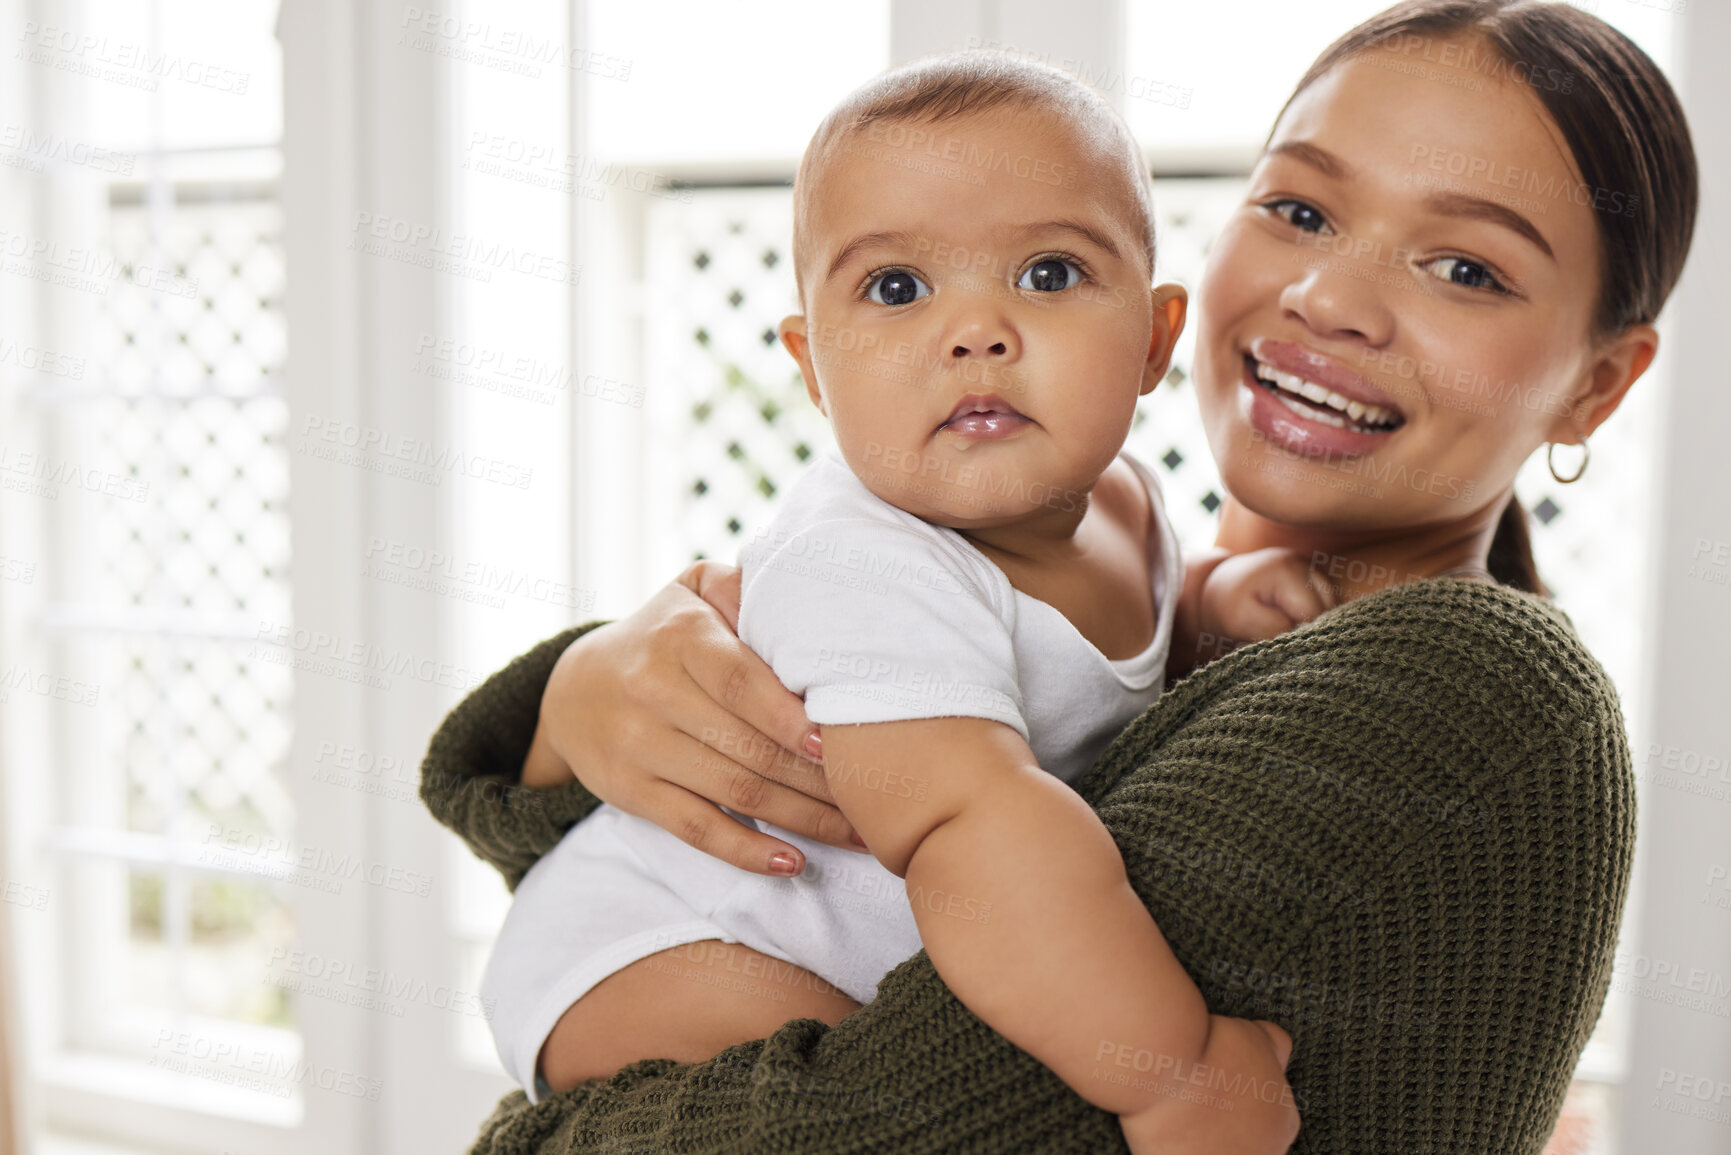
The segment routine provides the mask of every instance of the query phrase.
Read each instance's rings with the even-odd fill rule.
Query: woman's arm
[[[420,795],[435,819],[458,834],[476,855],[500,871],[512,889],[539,857],[556,845],[567,830],[601,802],[574,776],[552,789],[526,789],[519,779],[534,733],[544,687],[556,663],[572,642],[603,623],[591,623],[564,631],[518,656],[465,697],[434,733],[422,763]]]
[[[602,800],[656,823],[696,847],[748,871],[773,874],[771,855],[792,854],[796,873],[805,865],[798,847],[744,827],[718,810],[719,804],[825,843],[865,852],[830,797],[817,757],[790,754],[814,733],[800,702],[735,634],[739,602],[738,569],[700,561],[627,618],[570,629],[519,656],[458,704],[434,735],[422,767],[422,797],[437,820],[451,828],[514,887],[531,865]]]

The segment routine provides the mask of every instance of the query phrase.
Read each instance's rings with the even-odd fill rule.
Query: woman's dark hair
[[[1461,66],[1529,85],[1562,134],[1582,177],[1575,199],[1594,208],[1600,242],[1600,284],[1592,335],[1601,338],[1656,318],[1679,277],[1691,242],[1698,206],[1697,163],[1686,118],[1673,89],[1651,58],[1613,26],[1569,4],[1516,0],[1404,0],[1349,31],[1319,56],[1294,89],[1293,98],[1342,62],[1372,50],[1410,51],[1436,40],[1474,40],[1490,51],[1462,55]],[[1545,595],[1532,555],[1524,512],[1512,495],[1501,516],[1489,554],[1489,570],[1500,583]]]

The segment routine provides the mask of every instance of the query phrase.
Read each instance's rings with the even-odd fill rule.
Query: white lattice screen
[[[218,830],[217,845],[291,839],[295,818],[283,777],[291,727],[292,671],[252,644],[260,622],[290,622],[287,407],[278,383],[284,354],[282,214],[273,183],[180,181],[153,200],[149,186],[113,185],[107,211],[107,247],[118,271],[104,295],[89,352],[99,386],[52,396],[64,444],[88,446],[132,487],[138,499],[90,503],[62,547],[59,571],[68,578],[48,621],[102,694],[102,706],[75,748],[117,797],[89,801],[66,815],[77,832],[62,843],[91,909],[125,909],[127,927],[91,926],[92,942],[124,980],[109,992],[112,1007],[286,1027],[293,1020],[292,1002],[283,990],[257,981],[270,950],[289,943],[294,928],[280,888],[246,860],[233,872],[213,862],[188,869]]]

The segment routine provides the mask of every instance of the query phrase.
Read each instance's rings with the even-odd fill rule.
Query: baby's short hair
[[[847,95],[820,123],[802,157],[794,187],[794,266],[803,308],[803,253],[807,248],[803,234],[813,188],[831,153],[849,138],[874,124],[897,123],[931,124],[1003,108],[1037,110],[1079,126],[1099,140],[1103,150],[1119,155],[1132,209],[1137,217],[1151,281],[1155,259],[1155,232],[1150,181],[1139,147],[1122,117],[1099,93],[1061,69],[996,50],[976,49],[923,58],[885,72]]]

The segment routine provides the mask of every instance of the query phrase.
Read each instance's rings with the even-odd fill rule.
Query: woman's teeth
[[[1277,398],[1296,414],[1339,428],[1347,428],[1351,425],[1374,430],[1390,429],[1399,424],[1398,415],[1380,406],[1370,405],[1345,397],[1321,385],[1282,371],[1260,362],[1254,362],[1254,372],[1257,379],[1275,389]],[[1312,404],[1301,407],[1290,398],[1300,398]],[[1345,419],[1334,414],[1343,414]]]

